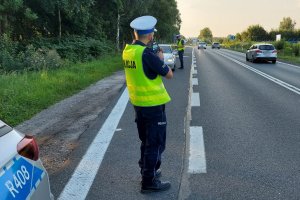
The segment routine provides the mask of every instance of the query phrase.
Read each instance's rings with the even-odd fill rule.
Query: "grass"
[[[278,59],[282,60],[280,61],[285,61],[285,62],[293,64],[300,65],[300,56],[296,57],[297,56],[290,56],[282,55],[279,53],[278,55]]]
[[[34,115],[42,110],[47,108],[57,102],[76,93],[90,85],[110,75],[114,72],[123,69],[121,55],[111,55],[103,57],[99,60],[92,61],[87,63],[80,63],[55,70],[50,70],[38,72],[25,72],[20,74],[14,73],[4,74],[0,75],[0,119],[13,126],[14,126],[30,118]]]

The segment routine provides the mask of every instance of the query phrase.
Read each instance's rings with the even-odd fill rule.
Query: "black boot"
[[[155,178],[152,182],[148,182],[144,181],[142,182],[141,193],[145,193],[158,192],[168,190],[171,186],[171,185],[169,181],[163,182],[162,183],[159,179]]]
[[[160,178],[161,176],[161,169],[157,169],[156,171],[155,178]]]

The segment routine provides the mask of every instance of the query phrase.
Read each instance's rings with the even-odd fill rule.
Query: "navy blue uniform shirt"
[[[148,78],[152,80],[156,78],[158,74],[162,76],[166,76],[169,71],[169,67],[166,65],[164,63],[156,54],[154,54],[153,50],[140,41],[136,40],[135,43],[132,44],[137,45],[145,46],[146,47],[144,51],[142,56],[143,68],[145,74]]]

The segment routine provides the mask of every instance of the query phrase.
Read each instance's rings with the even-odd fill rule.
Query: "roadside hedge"
[[[108,41],[103,41],[87,37],[75,36],[70,36],[59,39],[60,38],[40,38],[29,41],[23,42],[14,41],[5,34],[0,37],[0,73],[29,70],[30,71],[37,71],[47,69],[59,68],[67,62],[84,62],[92,60],[111,52],[114,50],[112,42]]]
[[[32,44],[36,47],[48,48],[52,48],[56,50],[61,57],[61,58],[69,60],[73,62],[82,61],[87,61],[98,57],[106,54],[113,51],[113,44],[109,41],[103,41],[94,39],[89,37],[75,36],[69,36],[60,39],[56,38],[43,38],[37,39],[32,41]]]

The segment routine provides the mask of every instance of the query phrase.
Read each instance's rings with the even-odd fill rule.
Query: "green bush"
[[[62,65],[62,61],[60,56],[59,55],[56,50],[52,49],[53,50],[47,50],[45,53],[45,60],[47,68],[51,69],[60,67]]]
[[[225,41],[222,43],[222,47],[225,48],[237,50],[243,52],[244,52],[253,44],[250,42],[243,42],[235,40],[227,40],[229,41]]]
[[[85,61],[97,58],[100,56],[104,55],[108,52],[113,52],[113,44],[108,41],[102,41],[87,37],[73,36],[69,36],[60,39],[56,38],[41,38],[32,42],[33,45],[38,48],[38,47],[51,48],[56,50],[61,57],[61,58],[69,60],[73,62],[81,61]]]
[[[31,70],[37,70],[45,68],[45,62],[44,57],[41,51],[39,49],[38,51],[31,45],[29,45],[26,50],[24,54],[24,63],[26,67],[26,69]]]
[[[17,50],[20,43],[12,41],[5,33],[4,35],[0,36],[0,71],[15,71],[20,69],[21,68],[22,68],[20,61],[17,59],[16,59],[18,52]]]
[[[41,49],[42,48],[36,49],[32,46],[34,45],[29,45],[26,50],[24,54],[24,62],[25,68],[29,70],[33,70],[37,71],[45,69],[51,69],[60,67],[62,63],[61,59],[59,55],[56,51],[57,50]]]
[[[1,50],[0,53],[0,70],[3,71],[13,71],[18,70],[19,66],[19,64],[10,53],[6,50]]]
[[[69,36],[61,39],[55,38],[41,38],[33,40],[23,44],[14,41],[6,35],[0,36],[0,72],[6,72],[28,70],[37,70],[59,68],[62,64],[62,58],[67,62],[84,62],[89,61],[114,51],[113,42],[107,41],[102,41],[87,37],[73,36]]]
[[[274,45],[277,50],[281,50],[284,49],[285,45],[285,41],[283,40],[278,41],[274,42]]]
[[[300,44],[293,44],[292,47],[292,51],[295,56],[299,56],[300,54]]]

